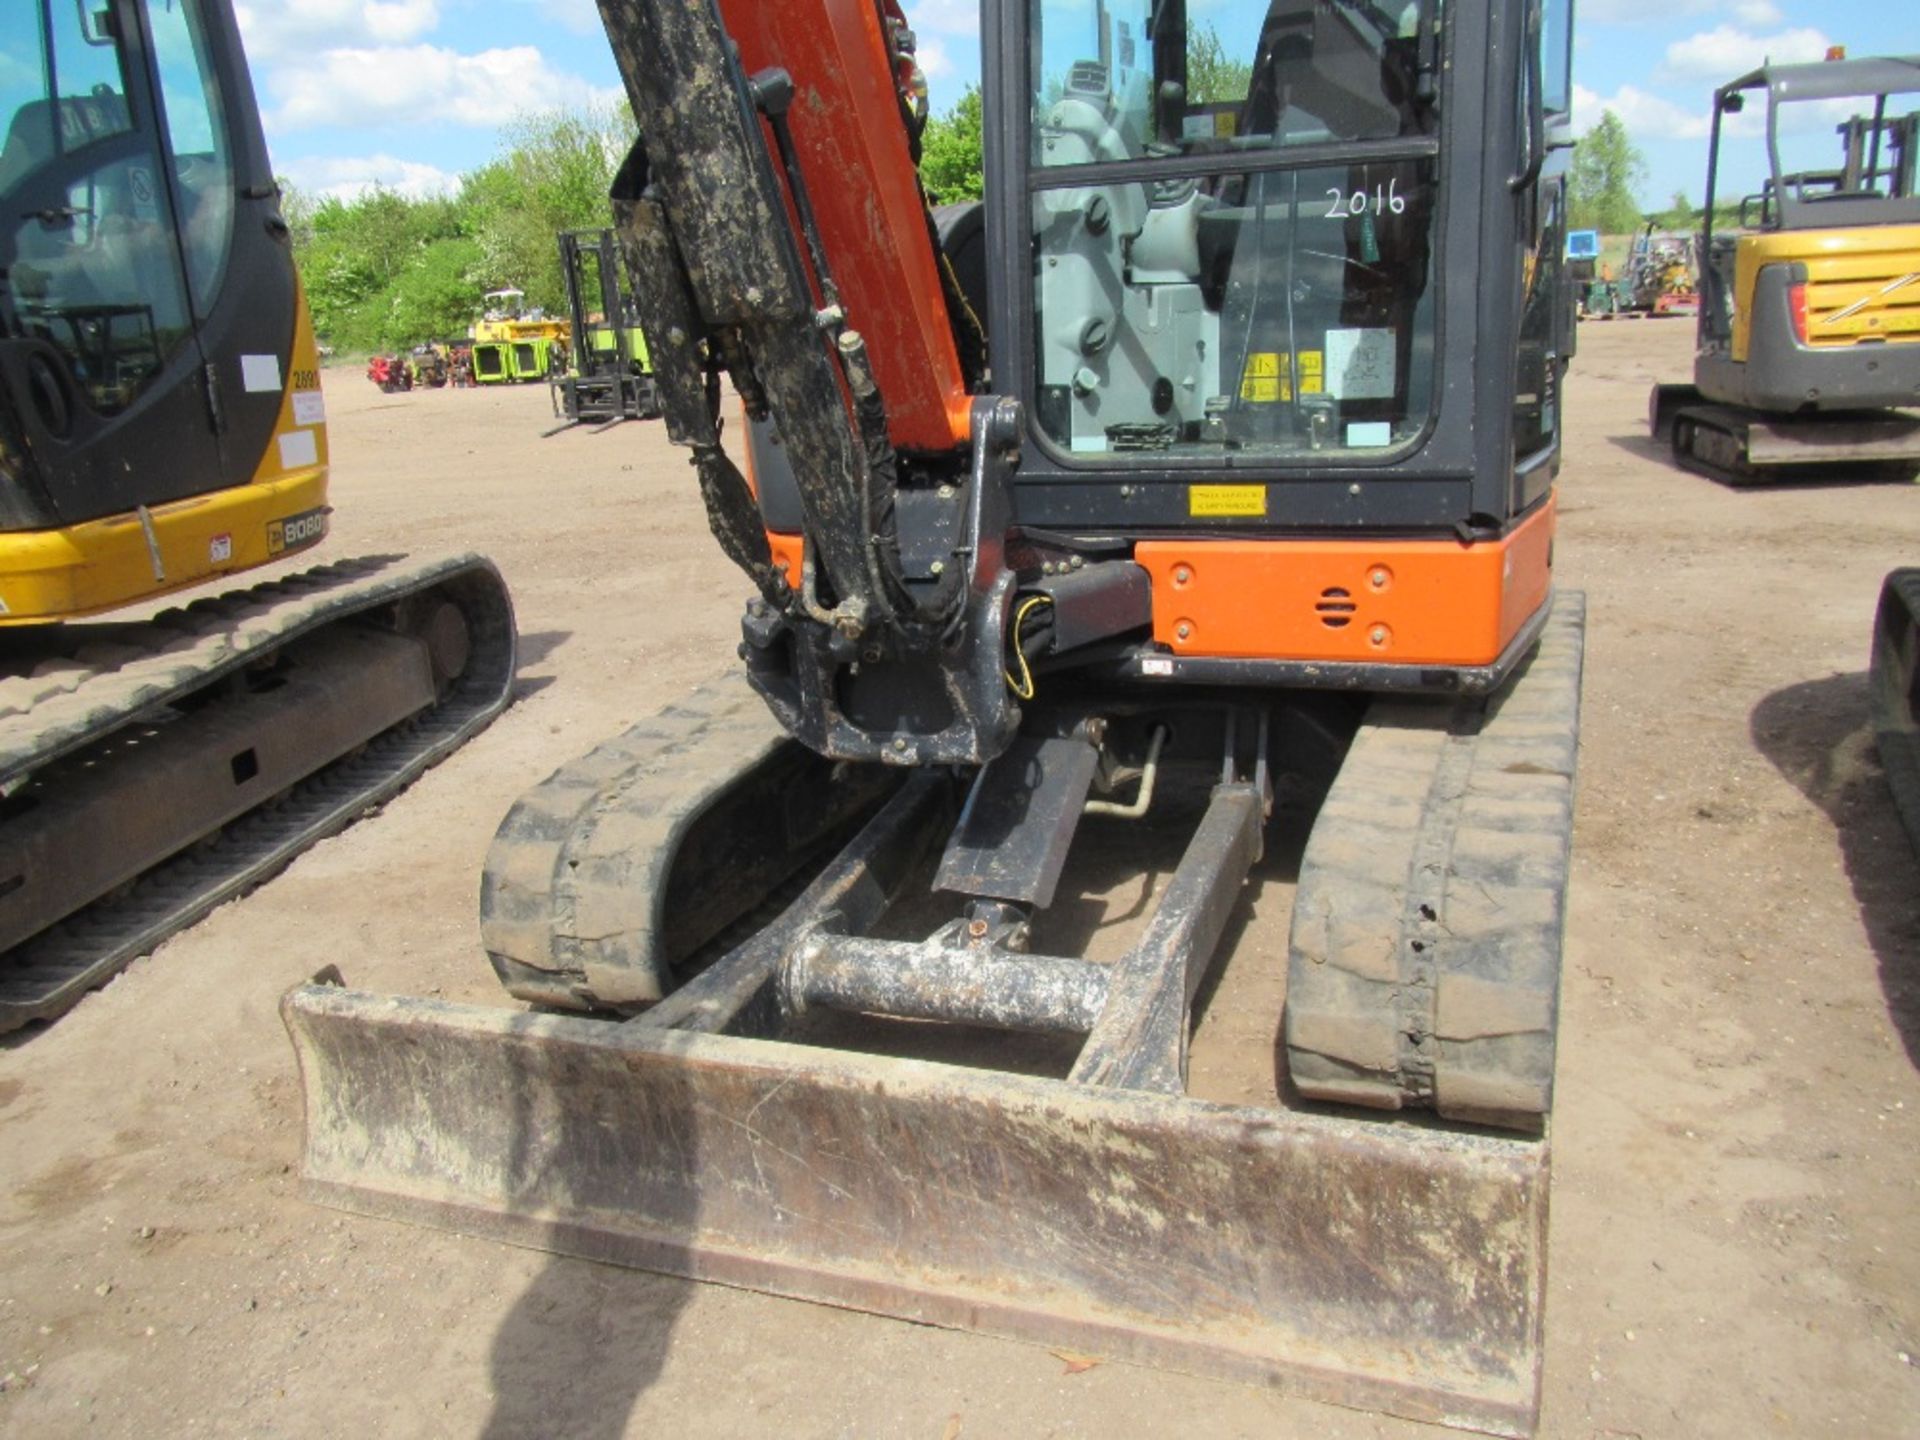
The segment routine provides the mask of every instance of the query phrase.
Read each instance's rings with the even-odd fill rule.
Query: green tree
[[[424,247],[415,263],[409,266],[383,294],[384,312],[379,318],[376,342],[383,348],[404,349],[426,340],[459,338],[477,313],[481,288],[475,280],[481,260],[480,245],[471,237],[453,236]]]
[[[948,204],[984,198],[983,126],[981,91],[976,87],[971,87],[945,115],[930,118],[923,133],[920,172],[925,188],[936,203]]]
[[[1217,31],[1210,23],[1189,24],[1187,46],[1187,103],[1192,105],[1243,102],[1248,96],[1252,73],[1251,62],[1229,58],[1226,48]]]
[[[412,197],[380,187],[353,198],[305,195],[284,184],[282,200],[318,334],[336,347],[348,350],[397,348],[461,333],[479,311],[484,290],[514,286],[526,291],[529,303],[557,312],[564,298],[555,240],[557,230],[605,227],[611,219],[607,191],[633,137],[632,120],[622,107],[596,112],[558,112],[522,117],[503,130],[501,151],[492,162],[463,178],[458,196]]]
[[[1644,157],[1633,144],[1625,126],[1613,111],[1607,110],[1590,133],[1577,145],[1569,178],[1571,225],[1577,229],[1597,229],[1606,234],[1623,234],[1638,228],[1642,217],[1633,192],[1648,174]]]
[[[1701,215],[1683,190],[1675,192],[1668,207],[1657,214],[1650,217],[1660,229],[1682,231],[1692,229],[1700,223]]]
[[[565,303],[555,238],[559,230],[606,227],[611,219],[608,189],[636,133],[629,112],[622,106],[593,111],[548,113],[521,117],[502,132],[506,148],[496,159],[464,179],[459,202],[467,212],[480,249],[486,289],[513,286],[525,290],[528,304],[557,312]]]
[[[395,332],[392,321],[397,293],[440,246],[462,236],[465,218],[459,207],[443,197],[416,199],[378,187],[355,198],[325,197],[313,204],[297,196],[289,221],[317,333],[337,346],[358,350],[425,338]]]

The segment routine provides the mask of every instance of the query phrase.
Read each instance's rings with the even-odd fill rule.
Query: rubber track
[[[1285,1030],[1291,1079],[1310,1098],[1382,1108],[1431,1107],[1451,1119],[1536,1131],[1550,1109],[1561,948],[1569,865],[1585,613],[1583,594],[1560,592],[1535,654],[1493,699],[1441,707],[1391,699],[1373,703],[1320,813],[1303,859],[1292,924]]]
[[[656,1000],[664,993],[673,966],[659,943],[663,892],[685,828],[717,794],[792,741],[740,672],[731,672],[560,769],[517,801],[496,834],[482,874],[481,923],[484,946],[509,993],[529,1002],[576,1008]]]
[[[1714,405],[1693,405],[1676,413],[1671,444],[1674,461],[1680,468],[1733,488],[1740,488],[1781,476],[1770,477],[1752,465],[1748,458],[1747,445],[1738,427],[1743,421],[1738,411]],[[1697,452],[1686,443],[1687,427],[1720,436],[1737,450],[1740,458],[1736,466],[1721,465]]]
[[[218,906],[261,884],[303,851],[391,797],[490,722],[508,704],[515,667],[515,631],[504,585],[490,560],[469,554],[421,562],[393,555],[342,561],[166,612],[149,622],[114,629],[114,638],[37,667],[37,674],[0,680],[0,782],[10,782],[87,747],[153,711],[265,657],[280,647],[349,617],[446,584],[478,594],[483,604],[465,607],[473,647],[467,668],[439,706],[317,772],[271,801],[9,953],[0,963],[0,1033],[56,1017],[137,958]]]
[[[1920,856],[1920,716],[1916,715],[1915,677],[1920,671],[1920,590],[1920,567],[1890,572],[1884,583],[1877,613],[1871,656],[1869,686],[1871,716],[1878,754],[1903,825],[1916,854]]]

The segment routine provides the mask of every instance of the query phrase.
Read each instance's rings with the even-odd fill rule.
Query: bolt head
[[[1376,646],[1384,646],[1388,639],[1389,633],[1386,627],[1376,625],[1370,632],[1370,642]]]
[[[1186,622],[1181,622],[1176,627],[1176,636],[1182,640],[1186,640],[1190,638],[1192,633],[1192,628],[1190,624]]]

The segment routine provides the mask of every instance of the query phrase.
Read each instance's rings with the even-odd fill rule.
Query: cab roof
[[[1772,103],[1868,96],[1920,91],[1920,55],[1777,65],[1766,65],[1720,88],[1720,94],[1767,88]]]

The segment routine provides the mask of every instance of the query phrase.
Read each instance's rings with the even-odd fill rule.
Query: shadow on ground
[[[493,1187],[503,1217],[545,1217],[545,1224],[516,1226],[517,1237],[553,1252],[502,1321],[492,1341],[489,1364],[493,1409],[480,1435],[486,1440],[616,1440],[627,1432],[633,1406],[659,1376],[688,1286],[678,1278],[573,1257],[622,1254],[629,1263],[685,1271],[690,1262],[678,1241],[696,1231],[702,1140],[695,1110],[663,1101],[657,1077],[624,1076],[561,1044],[533,1044],[504,1050],[507,1127]],[[621,1216],[626,1226],[607,1233],[594,1223],[602,1216]],[[655,1245],[634,1237],[647,1231],[675,1238]]]
[[[1920,1068],[1920,863],[1907,841],[1873,747],[1868,717],[1867,674],[1861,671],[1793,685],[1765,696],[1750,714],[1750,733],[1758,749],[1834,823],[1847,874],[1877,961],[1888,1011],[1912,1062]]]
[[[565,630],[551,630],[521,633],[517,641],[517,661],[522,669],[541,664],[573,637],[573,632]]]
[[[518,1300],[494,1337],[490,1360],[494,1407],[481,1434],[484,1440],[544,1440],[551,1436],[573,1440],[616,1440],[627,1432],[633,1407],[659,1375],[688,1281],[557,1256],[552,1257]]]

